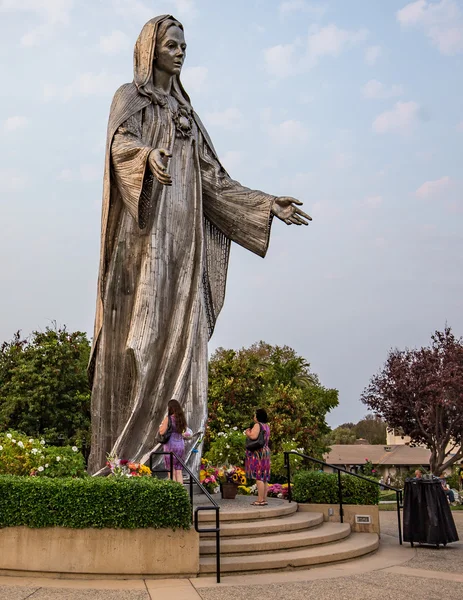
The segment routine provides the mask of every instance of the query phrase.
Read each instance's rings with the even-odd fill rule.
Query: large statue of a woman
[[[223,304],[231,240],[263,257],[267,250],[272,219],[275,215],[288,224],[306,224],[310,217],[297,208],[301,203],[293,198],[273,196],[246,188],[230,178],[220,163],[208,134],[193,109],[179,77],[185,57],[186,47],[182,25],[170,15],[151,19],[143,28],[135,47],[134,60],[134,81],[121,87],[116,93],[111,108],[108,127],[103,199],[101,252],[95,330],[89,371],[92,383],[92,445],[88,472],[95,473],[104,468],[107,452],[136,461],[152,448],[169,400],[175,398],[182,404],[190,427],[196,432],[204,427],[207,415],[207,344]]]

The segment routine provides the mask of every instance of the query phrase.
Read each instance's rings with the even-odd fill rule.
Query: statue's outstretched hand
[[[308,225],[308,221],[312,221],[312,218],[297,207],[302,205],[303,203],[295,198],[282,196],[283,197],[277,197],[274,202],[272,207],[271,212],[280,219],[289,225],[293,224],[300,225]]]
[[[171,176],[167,172],[167,168],[168,160],[172,155],[166,150],[162,148],[152,150],[149,156],[149,163],[152,173],[161,184],[168,186],[172,185],[172,180]]]

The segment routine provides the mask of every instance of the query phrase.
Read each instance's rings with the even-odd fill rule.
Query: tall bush
[[[335,504],[339,502],[338,487],[338,478],[337,474],[327,473],[316,471],[299,471],[294,475],[292,489],[292,494],[295,501],[300,503],[327,504]],[[375,479],[373,483],[348,475],[341,475],[342,497],[343,503],[357,505],[374,505],[379,503],[379,487],[376,483]]]

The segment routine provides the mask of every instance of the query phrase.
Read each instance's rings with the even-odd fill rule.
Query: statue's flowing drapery
[[[136,461],[154,446],[156,435],[170,399],[177,398],[184,408],[189,426],[196,432],[204,427],[207,415],[207,343],[223,304],[231,239],[260,256],[265,256],[269,241],[273,196],[246,188],[230,178],[221,166],[205,129],[190,107],[188,97],[177,79],[172,95],[161,98],[148,95],[143,85],[150,68],[158,23],[166,17],[159,17],[146,24],[137,43],[134,83],[122,86],[115,95],[109,120],[103,200],[102,241],[96,319],[90,370],[92,381],[92,448],[88,471],[95,473],[104,466],[107,452]],[[169,165],[172,187],[162,186],[151,174],[147,163],[150,152],[156,148],[167,148],[172,154]]]

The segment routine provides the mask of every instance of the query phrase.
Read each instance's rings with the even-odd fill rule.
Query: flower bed
[[[299,503],[324,504],[336,504],[338,501],[338,478],[337,474],[327,473],[316,471],[300,471],[294,475],[292,487],[292,494],[293,500]],[[342,487],[343,503],[355,505],[375,505],[379,503],[379,486],[357,478],[346,475],[341,475]]]
[[[15,431],[0,433],[0,475],[9,475],[47,477],[82,477],[86,476],[84,457],[76,446],[55,447],[47,445],[45,439],[38,439],[27,436]]]
[[[188,495],[182,485],[174,482],[145,477],[133,478],[46,478],[7,476],[0,476],[0,527],[10,527],[25,526],[36,528],[51,527],[80,528],[118,528],[125,529],[150,528],[190,529],[191,524],[192,511]]]

